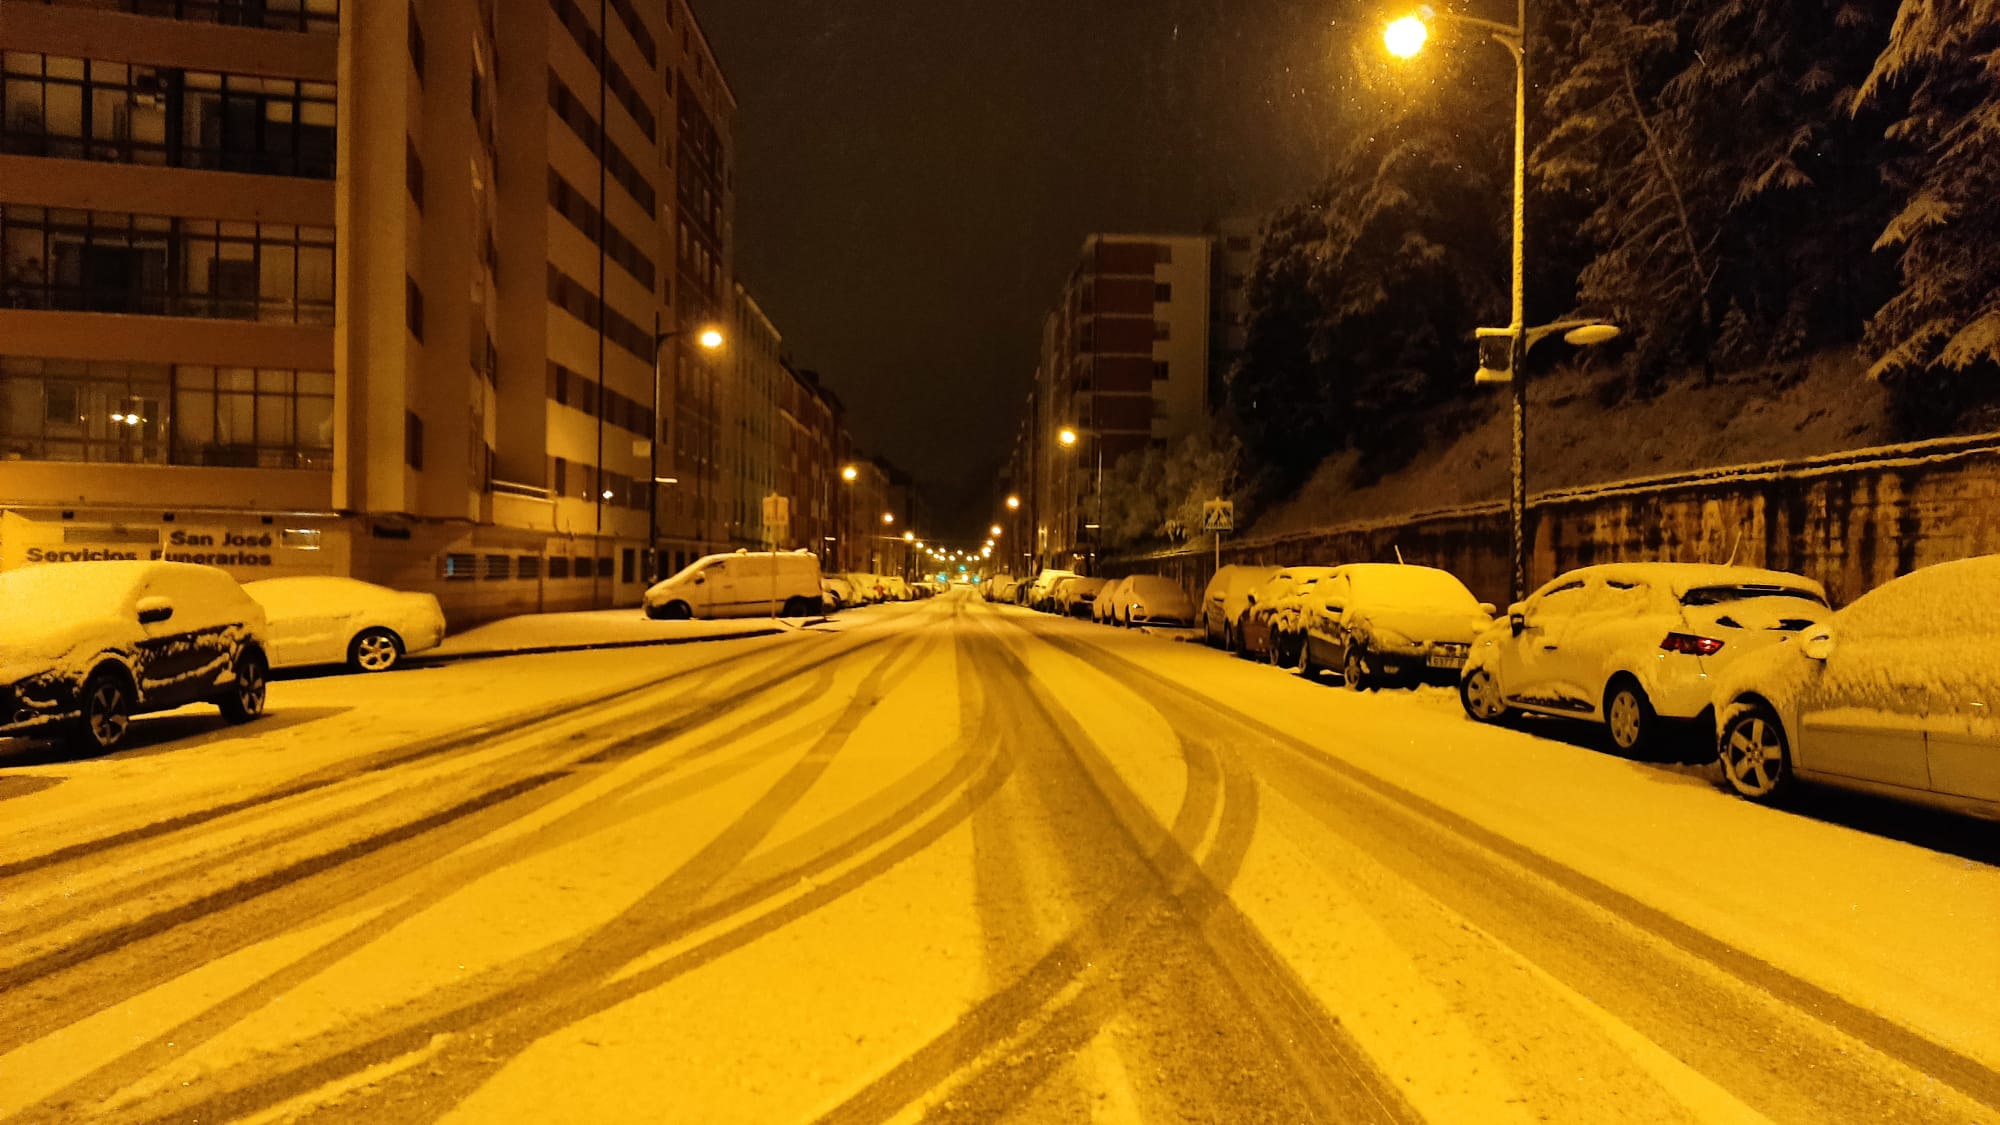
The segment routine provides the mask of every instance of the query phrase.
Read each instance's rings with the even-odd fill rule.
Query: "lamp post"
[[[1396,58],[1407,59],[1419,54],[1428,38],[1428,21],[1439,20],[1481,30],[1507,50],[1516,67],[1512,188],[1510,321],[1506,328],[1479,328],[1476,334],[1481,344],[1481,362],[1475,383],[1512,383],[1509,515],[1511,557],[1510,600],[1519,601],[1528,593],[1526,453],[1527,423],[1527,390],[1525,360],[1533,344],[1552,332],[1565,331],[1568,342],[1580,346],[1602,343],[1619,335],[1617,326],[1591,320],[1570,320],[1529,328],[1525,323],[1525,308],[1526,0],[1516,0],[1516,22],[1509,24],[1424,7],[1389,23],[1384,30],[1384,47]],[[1489,341],[1505,349],[1489,353],[1486,346]]]
[[[680,328],[663,332],[659,328],[659,315],[656,310],[654,317],[652,364],[653,368],[652,419],[653,432],[649,436],[650,481],[648,489],[649,503],[649,524],[647,548],[651,556],[651,571],[654,582],[662,578],[658,543],[660,485],[679,482],[676,478],[661,478],[659,464],[659,447],[663,428],[660,410],[662,375],[661,359],[665,343],[683,334]],[[716,328],[711,326],[700,329],[696,337],[697,342],[704,350],[715,351],[722,347],[725,336]],[[602,415],[602,404],[598,403],[597,413]]]
[[[1091,538],[1091,572],[1095,573],[1095,554],[1102,532],[1102,499],[1103,465],[1102,433],[1094,428],[1065,426],[1057,434],[1058,443],[1067,449],[1074,450],[1080,434],[1087,434],[1091,437],[1095,455],[1095,518],[1090,527],[1094,532]]]

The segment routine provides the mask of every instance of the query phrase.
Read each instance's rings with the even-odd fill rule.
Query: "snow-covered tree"
[[[1898,209],[1881,232],[1877,245],[1898,253],[1900,287],[1869,324],[1868,342],[1877,357],[1874,374],[1934,391],[1944,405],[1994,397],[1994,377],[2000,367],[2000,197],[2000,0],[1903,0],[1884,48],[1856,101],[1863,108],[1894,98],[1903,103],[1890,135],[1910,146],[1915,156],[1890,168]],[[1966,385],[1973,373],[1983,386]]]

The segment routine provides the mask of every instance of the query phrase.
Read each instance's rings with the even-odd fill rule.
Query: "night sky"
[[[1326,162],[1334,142],[1327,93],[1347,33],[1330,25],[1328,9],[1287,0],[1021,0],[973,5],[862,0],[692,0],[741,105],[737,126],[737,276],[778,325],[794,363],[817,370],[842,398],[856,443],[914,472],[945,534],[967,534],[986,523],[992,483],[1009,449],[1035,366],[1041,323],[1088,232],[1193,230],[1222,215],[1257,212],[1303,192]]]

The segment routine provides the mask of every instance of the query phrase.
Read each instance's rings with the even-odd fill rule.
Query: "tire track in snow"
[[[1007,739],[1032,761],[1043,802],[1063,805],[1071,794],[1087,803],[1060,826],[1068,839],[1089,840],[1064,856],[1073,875],[1115,857],[1131,866],[1080,928],[1056,945],[1013,984],[976,1005],[943,1034],[819,1119],[823,1125],[881,1121],[914,1102],[927,1101],[926,1121],[994,1120],[1029,1101],[1046,1080],[1122,1013],[1128,1023],[1112,1050],[1148,1052],[1154,1074],[1176,1076],[1139,1097],[1236,1122],[1308,1114],[1323,1120],[1415,1120],[1414,1114],[1235,911],[1224,890],[1246,855],[1257,817],[1256,782],[1201,741],[1184,738],[1189,780],[1171,827],[1162,827],[1071,718],[1037,686],[1016,653],[988,631],[993,650],[983,681],[1000,686]],[[1190,856],[1213,820],[1217,837],[1203,865]],[[1248,1053],[1247,1044],[1261,1041],[1269,1055]],[[1271,1074],[1266,1058],[1279,1060],[1284,1074]]]
[[[442,1113],[536,1038],[667,981],[843,895],[918,850],[964,818],[1004,772],[990,755],[975,761],[961,745],[958,765],[921,795],[808,864],[766,879],[709,907],[701,902],[803,794],[889,687],[894,654],[877,666],[835,726],[751,810],[645,896],[530,979],[507,981],[488,973],[473,985],[392,1011],[371,1025],[312,1044],[320,1057],[264,1074],[230,1073],[236,1089],[171,1109],[159,1121],[233,1116],[276,1105],[349,1075],[441,1043],[426,1059],[426,1073],[391,1075],[335,1111],[369,1120],[414,1120]],[[803,880],[848,862],[927,815],[932,818],[916,834],[806,893],[781,902],[767,913],[726,929],[664,963],[622,979],[613,974],[634,960],[798,888]]]
[[[1780,1121],[1981,1119],[1937,1090],[1939,1082],[1988,1107],[2000,1107],[2000,1072],[1697,929],[1673,916],[1340,759],[1263,721],[1103,647],[1036,629],[1039,637],[1080,660],[1116,666],[1120,676],[1210,713],[1246,735],[1238,744],[1257,756],[1259,770],[1322,799],[1299,806],[1415,884],[1751,1107]]]
[[[564,756],[551,763],[547,747],[531,746],[507,759],[530,770],[514,778],[482,769],[474,793],[414,817],[393,816],[390,824],[332,849],[260,870],[216,888],[211,882],[221,860],[213,855],[199,857],[174,875],[151,878],[133,895],[91,898],[75,903],[68,916],[117,920],[0,969],[0,996],[18,996],[30,991],[39,1002],[16,1018],[0,1021],[0,1054],[182,973],[190,961],[212,960],[294,927],[299,919],[349,902],[354,896],[435,860],[440,842],[456,847],[494,831],[589,780],[577,767],[607,764],[712,722],[769,691],[784,689],[800,673],[817,670],[896,638],[883,633],[836,650],[750,673],[725,697],[678,700],[672,714],[635,732],[625,717],[592,726],[561,748]],[[143,893],[163,881],[196,887],[199,893],[169,905],[147,907]],[[287,838],[322,827],[312,826],[231,846],[226,855],[258,857]],[[176,942],[173,954],[150,957],[149,941],[213,917],[217,922]],[[313,881],[354,865],[371,864],[332,887],[318,888]],[[18,947],[23,932],[50,932],[34,927],[6,935]],[[590,734],[615,736],[601,747],[588,740]],[[507,734],[481,740],[481,744],[512,740]],[[351,771],[357,777],[384,766]],[[422,843],[397,856],[399,846]],[[428,788],[416,797],[437,799]]]

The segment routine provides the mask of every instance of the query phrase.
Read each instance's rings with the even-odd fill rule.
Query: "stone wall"
[[[1846,452],[1792,462],[1759,463],[1550,492],[1530,497],[1530,586],[1573,567],[1613,561],[1733,561],[1803,574],[1822,581],[1836,606],[1921,565],[2000,551],[2000,433]],[[1482,599],[1505,604],[1510,573],[1508,520],[1504,501],[1222,544],[1222,561],[1282,565],[1404,560],[1449,569]],[[1160,571],[1174,576],[1198,593],[1215,567],[1212,549],[1127,559],[1109,572]]]

